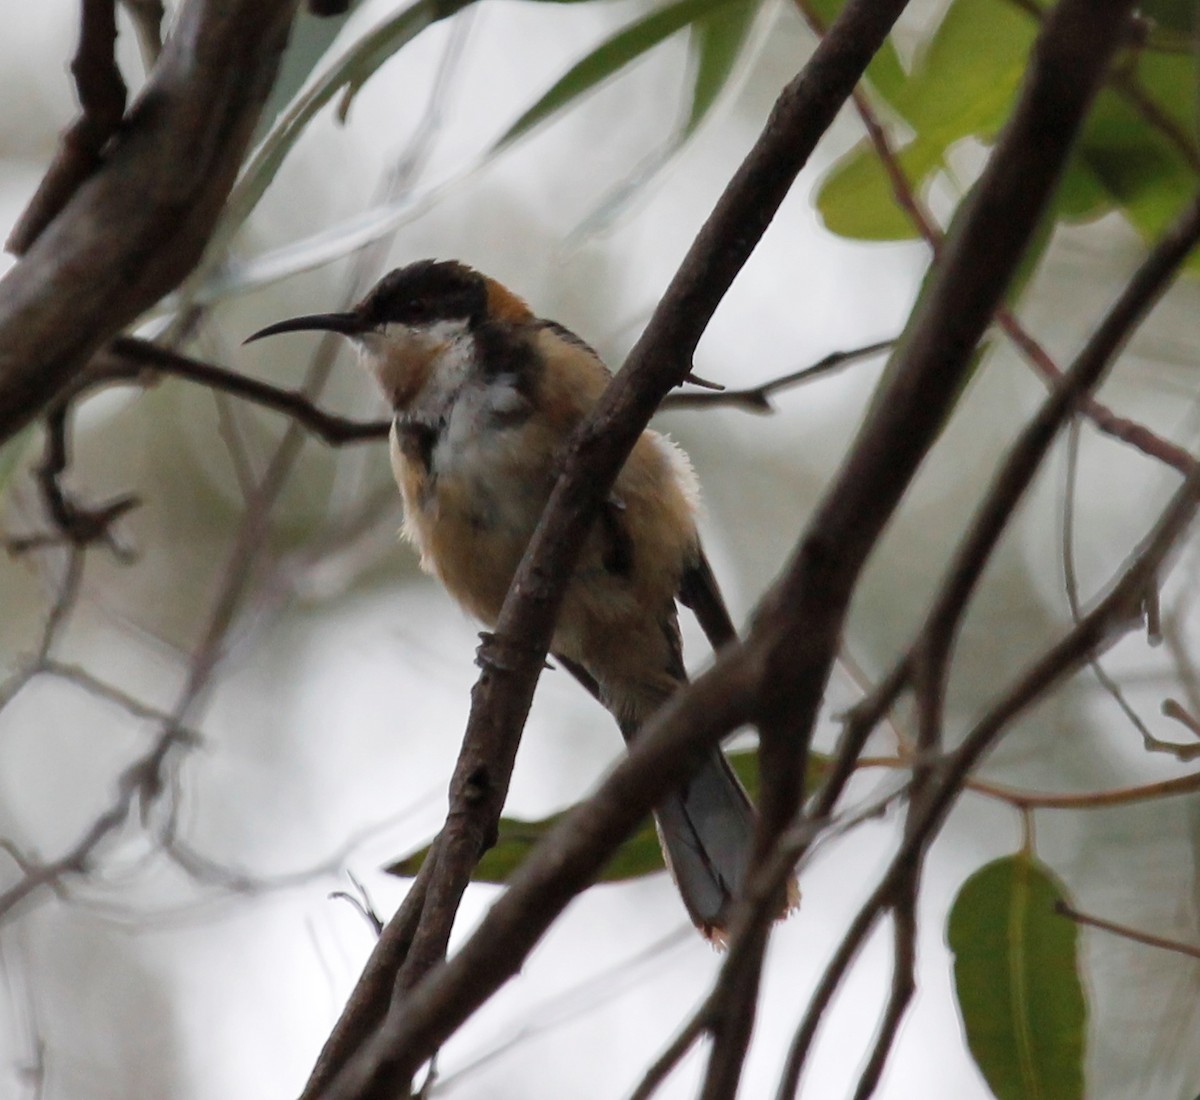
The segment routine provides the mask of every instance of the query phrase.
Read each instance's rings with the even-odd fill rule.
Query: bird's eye
[[[424,299],[412,299],[408,305],[408,311],[411,317],[419,319],[427,317],[430,312],[430,306],[428,301]]]

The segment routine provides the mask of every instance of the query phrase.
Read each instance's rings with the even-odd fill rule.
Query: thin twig
[[[50,663],[50,655],[65,628],[77,604],[81,590],[85,563],[85,552],[82,546],[74,544],[68,547],[63,579],[47,614],[36,651],[32,658],[25,662],[0,685],[0,710],[4,709],[33,679],[47,669]]]
[[[0,922],[31,894],[44,887],[58,888],[64,878],[86,872],[97,848],[115,831],[127,821],[135,806],[140,805],[145,809],[157,798],[164,786],[166,765],[171,750],[190,736],[181,729],[169,727],[162,731],[150,749],[125,769],[119,780],[117,793],[110,805],[92,821],[72,847],[57,859],[25,868],[23,877],[0,895]]]
[[[816,1029],[827,1006],[866,937],[888,905],[894,889],[911,874],[911,864],[928,845],[966,785],[967,776],[1012,720],[1064,679],[1084,666],[1088,655],[1131,628],[1140,590],[1148,574],[1156,572],[1193,520],[1200,501],[1200,465],[1179,489],[1136,555],[1104,599],[1007,689],[939,768],[908,821],[905,836],[878,884],[859,910],[826,969],[790,1047],[777,1096],[782,1100],[793,1096]]]
[[[821,1021],[845,974],[856,957],[862,945],[881,917],[888,904],[893,884],[885,879],[879,883],[858,911],[822,974],[817,986],[810,998],[803,1017],[789,1047],[776,1094],[776,1100],[791,1100],[796,1094],[802,1069]]]
[[[1128,926],[1083,913],[1060,900],[1055,905],[1056,912],[1080,924],[1112,933],[1126,939],[1142,944],[1181,954],[1193,959],[1200,959],[1200,946],[1170,939],[1138,930]]]
[[[315,406],[306,391],[285,390],[235,372],[180,354],[147,341],[129,337],[117,337],[109,345],[110,356],[102,359],[84,375],[83,383],[90,385],[113,381],[134,381],[146,370],[184,379],[217,391],[230,394],[286,415],[298,424],[333,446],[386,438],[391,426],[390,420],[362,422],[327,413]]]
[[[900,1025],[915,992],[916,920],[916,872],[900,886],[897,898],[891,908],[893,924],[893,969],[891,989],[873,1048],[855,1089],[854,1100],[868,1100],[874,1094],[888,1057],[895,1043]]]
[[[1035,792],[969,777],[964,784],[966,790],[1005,803],[1022,810],[1046,809],[1079,811],[1125,805],[1200,792],[1200,772],[1140,785],[1094,791],[1070,792]],[[908,770],[911,766],[911,760],[898,756],[894,757],[862,757],[856,762],[859,769],[883,768]]]
[[[1067,456],[1061,530],[1061,552],[1064,586],[1070,615],[1073,621],[1078,622],[1082,614],[1075,560],[1076,489],[1078,482],[1080,431],[1078,420],[1071,423],[1067,446]],[[1128,700],[1120,685],[1109,674],[1100,660],[1094,656],[1089,664],[1096,679],[1141,736],[1144,748],[1150,752],[1165,752],[1185,761],[1200,756],[1200,745],[1181,745],[1158,738]],[[1165,708],[1163,713],[1172,716]]]
[[[37,479],[44,505],[56,529],[67,543],[80,547],[101,541],[121,560],[128,561],[130,556],[114,539],[111,529],[116,520],[138,505],[139,499],[131,494],[123,494],[96,508],[84,507],[71,498],[62,487],[61,479],[70,462],[70,407],[67,401],[55,403],[47,415],[45,429],[45,444],[43,460],[37,471]]]
[[[8,250],[18,256],[23,255],[63,208],[82,184],[101,165],[104,148],[120,126],[125,111],[126,88],[115,59],[116,21],[114,0],[81,0],[81,25],[79,46],[71,67],[82,114],[64,133],[54,160],[30,202],[15,224],[6,244]]]
[[[1200,237],[1200,201],[1199,197],[1148,257],[1095,331],[1075,363],[1011,448],[949,570],[917,638],[885,682],[891,690],[904,681],[904,670],[924,662],[924,706],[933,711],[922,720],[937,722],[952,643],[972,593],[1012,513],[1035,474],[1060,426],[1066,421],[1080,396],[1099,382],[1112,359]],[[895,864],[888,881],[897,889],[916,881],[931,832],[925,806],[947,794],[931,750],[936,746],[926,731],[925,765],[913,774],[916,781],[906,823],[905,862]],[[780,1087],[781,1098],[794,1092],[820,1018],[811,1006],[790,1048]],[[837,987],[872,923],[864,909],[853,929],[859,940],[848,935],[825,973]],[[882,691],[870,710],[877,715],[887,703],[889,691]],[[873,896],[877,903],[890,903],[892,895],[887,891]]]
[[[729,406],[767,415],[775,410],[771,398],[777,393],[823,377],[843,367],[874,356],[895,346],[895,338],[848,350],[831,353],[812,365],[784,375],[755,387],[736,390],[723,390],[712,392],[673,392],[664,397],[659,407],[662,411],[688,409],[704,409]]]

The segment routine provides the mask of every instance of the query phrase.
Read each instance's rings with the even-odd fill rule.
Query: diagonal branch
[[[761,603],[755,622],[777,621],[782,636],[766,667],[759,732],[762,786],[759,856],[761,862],[801,808],[808,745],[854,586],[867,558],[956,402],[974,349],[988,327],[1054,189],[1077,132],[1121,36],[1131,4],[1125,0],[1062,0],[1044,24],[1016,107],[973,191],[961,205],[849,456],[819,506],[785,576]],[[752,1001],[725,1006],[732,1016],[752,1012]],[[713,1047],[712,1064],[724,1057],[719,1040]],[[761,954],[747,964],[761,970]]]
[[[444,903],[424,912],[401,986],[416,986],[413,978],[442,958],[453,914],[472,869],[493,834],[506,795],[517,743],[544,660],[565,582],[587,526],[632,447],[661,399],[690,372],[693,352],[713,312],[768,225],[816,143],[832,121],[904,5],[902,0],[852,0],[799,76],[783,91],[759,140],[717,204],[620,375],[570,446],[561,476],[506,601],[498,627],[498,638],[520,641],[486,643],[481,654],[484,671],[474,693],[472,712],[451,790],[451,810],[429,892]],[[489,990],[472,978],[470,996],[456,990],[454,1011],[422,1014],[415,1006],[427,981],[414,988],[396,1014],[368,1045],[373,1015],[358,1006],[338,1025],[306,1093],[372,1094],[416,1069]],[[493,980],[500,984],[546,926],[539,923],[524,950],[510,950]],[[388,944],[390,926],[379,941]]]
[[[1138,322],[1145,316],[1200,238],[1200,201],[1198,197],[1151,253],[1101,322],[1065,377],[1012,446],[951,565],[917,638],[886,679],[880,697],[889,704],[911,670],[921,670],[914,685],[931,696],[922,700],[923,720],[938,725],[951,645],[974,588],[1021,497],[1030,484],[1057,433],[1091,388],[1097,385]],[[778,1096],[792,1096],[824,1010],[868,933],[897,892],[915,889],[927,847],[942,818],[930,818],[930,805],[940,805],[942,814],[966,783],[966,770],[956,761],[959,789],[952,791],[930,756],[939,739],[925,736],[929,762],[914,774],[914,788],[906,822],[905,843],[884,880],[866,903],[829,965],[790,1048]],[[967,741],[976,760],[1020,709],[1037,695],[1026,693],[1017,707],[1002,708]],[[1123,620],[1120,600],[1113,596],[1090,618],[1090,632],[1079,635],[1098,646],[1105,638],[1099,631]],[[881,1039],[897,1026],[907,999],[902,986],[895,987],[885,1016]],[[1078,640],[1049,675],[1035,683],[1039,694],[1064,676],[1082,644]],[[888,1048],[877,1044],[863,1079],[872,1088]],[[836,796],[825,791],[817,803],[828,813]],[[870,727],[859,722],[856,727],[858,749]],[[1176,538],[1187,518],[1182,516],[1168,535]],[[850,762],[839,758],[841,782]],[[1164,554],[1169,543],[1159,543],[1158,555]],[[1131,584],[1127,576],[1117,588]],[[867,709],[877,716],[878,705]],[[1190,506],[1184,494],[1182,508]]]

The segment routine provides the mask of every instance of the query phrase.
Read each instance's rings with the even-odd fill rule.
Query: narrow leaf
[[[633,23],[607,40],[575,64],[515,122],[496,144],[496,149],[506,146],[583,95],[655,46],[685,27],[725,7],[740,5],[745,0],[678,0]]]
[[[1056,912],[1056,903],[1066,899],[1065,889],[1046,867],[1029,854],[1021,853],[989,863],[966,881],[953,904],[948,923],[948,941],[955,957],[954,970],[957,999],[970,1051],[997,1100],[1082,1100],[1086,1008],[1080,976],[1076,925]]]
[[[694,132],[705,118],[725,87],[744,46],[760,6],[758,0],[734,0],[708,16],[695,20],[690,33],[694,64],[690,109],[683,131],[685,136]]]
[[[466,8],[474,0],[417,0],[413,4],[393,15],[356,41],[307,88],[293,100],[252,155],[229,197],[221,228],[225,238],[238,228],[256,205],[290,150],[313,117],[342,89],[356,91],[395,53],[429,26]],[[349,104],[343,103],[343,115]]]

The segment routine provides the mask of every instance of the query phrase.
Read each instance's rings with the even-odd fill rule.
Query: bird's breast
[[[454,403],[444,417],[433,419],[397,418],[392,435],[393,467],[405,504],[405,533],[419,549],[423,568],[437,576],[458,600],[485,623],[494,622],[514,572],[550,491],[553,453],[519,407],[514,395],[501,392],[484,395],[466,395]]]

